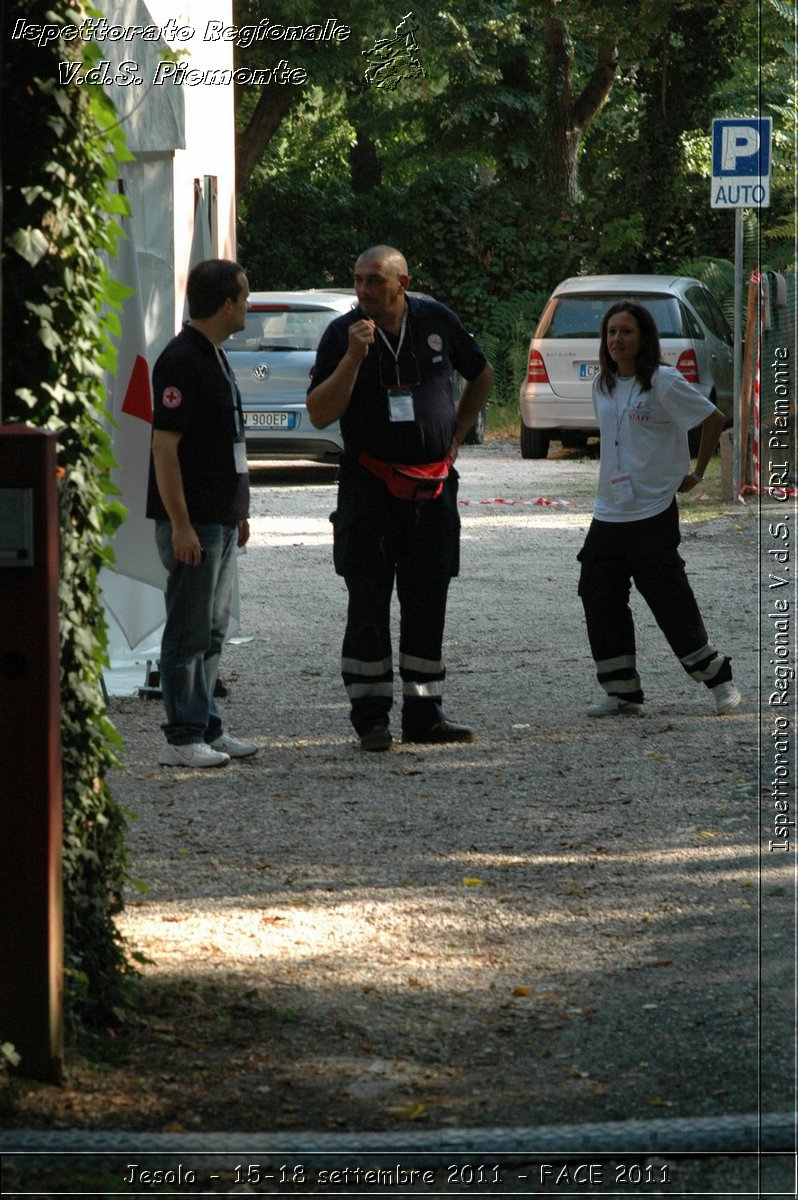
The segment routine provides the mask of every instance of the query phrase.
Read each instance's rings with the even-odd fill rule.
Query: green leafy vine
[[[101,675],[107,659],[107,634],[97,575],[113,559],[107,541],[124,516],[109,478],[113,457],[105,420],[104,372],[116,365],[110,335],[118,329],[118,308],[125,291],[111,279],[106,263],[122,233],[116,219],[127,207],[117,192],[118,163],[130,157],[112,103],[99,87],[61,86],[58,82],[59,42],[44,46],[10,37],[17,19],[65,26],[85,17],[66,6],[13,0],[6,7],[3,31],[3,128],[18,131],[16,139],[4,135],[2,150],[3,220],[3,423],[29,423],[57,434],[60,483],[61,549],[60,598],[64,828],[65,962],[71,1015],[106,1021],[122,1002],[129,967],[113,917],[120,907],[125,867],[125,814],[112,798],[106,776],[117,761],[120,739],[105,710]],[[82,49],[87,66],[100,58],[99,46],[88,41]]]

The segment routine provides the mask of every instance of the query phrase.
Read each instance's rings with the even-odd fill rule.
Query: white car
[[[351,310],[355,302],[352,292],[319,289],[287,292],[252,292],[249,297],[246,328],[225,341],[224,349],[233,368],[242,397],[248,458],[284,458],[334,461],[344,447],[338,422],[322,430],[314,428],[307,414],[306,395],[319,341],[328,324],[337,317]]]
[[[520,388],[521,450],[523,458],[546,458],[551,440],[559,440],[566,446],[585,445],[589,437],[598,435],[592,400],[592,381],[598,372],[599,328],[604,312],[617,301],[630,298],[647,308],[657,324],[664,361],[675,367],[721,409],[729,422],[733,414],[733,335],[714,295],[698,280],[685,277],[649,275],[588,275],[569,278],[556,287],[544,310],[529,346],[527,377]]]

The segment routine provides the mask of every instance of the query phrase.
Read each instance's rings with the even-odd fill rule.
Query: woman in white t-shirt
[[[605,698],[587,708],[589,716],[643,715],[643,692],[636,666],[634,626],[629,601],[631,581],[644,598],[677,657],[690,676],[710,689],[718,715],[738,707],[742,698],[732,679],[730,660],[712,647],[677,548],[681,540],[676,493],[689,491],[700,482],[724,426],[724,415],[674,368],[662,364],[658,331],[648,310],[633,301],[620,301],[608,309],[601,324],[600,371],[593,386],[593,401],[602,441],[599,480],[591,525],[579,558],[581,569],[579,586],[591,649]],[[702,431],[695,469],[691,470],[687,431],[700,423]]]

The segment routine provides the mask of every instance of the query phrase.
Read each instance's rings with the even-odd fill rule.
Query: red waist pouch
[[[362,451],[358,461],[373,474],[384,482],[395,497],[406,500],[435,499],[440,495],[449,473],[451,457],[432,463],[410,465],[388,462],[374,458]]]

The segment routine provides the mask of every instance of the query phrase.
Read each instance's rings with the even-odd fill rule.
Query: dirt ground
[[[399,1133],[411,1148],[418,1131],[517,1129],[787,1112],[794,1108],[788,1038],[794,961],[791,856],[767,853],[773,816],[759,805],[759,757],[766,773],[771,716],[760,689],[760,616],[768,599],[760,560],[760,506],[722,503],[717,478],[682,503],[684,555],[712,640],[732,658],[745,703],[729,717],[717,718],[708,695],[685,676],[638,597],[633,598],[647,706],[644,719],[589,720],[584,706],[598,696],[576,591],[576,555],[589,522],[598,463],[570,452],[543,462],[522,461],[516,444],[493,442],[461,453],[462,571],[451,590],[445,649],[449,714],[478,728],[478,742],[457,747],[396,746],[387,754],[362,754],[349,727],[338,665],[346,589],[332,571],[329,513],[334,506],[333,474],[326,468],[259,467],[254,471],[252,541],[240,564],[241,631],[223,658],[227,726],[261,746],[258,756],[214,772],[158,768],[160,705],[137,697],[113,699],[111,712],[126,742],[125,764],[114,780],[114,795],[133,813],[129,841],[132,884],[120,927],[131,950],[144,955],[136,1021],[75,1049],[62,1089],[16,1081],[4,1094],[4,1128],[238,1133]],[[771,1190],[762,1192],[762,1157],[649,1158],[670,1172],[623,1194],[691,1194],[701,1184],[720,1194],[793,1194],[789,1160],[767,1160]],[[555,1192],[550,1178],[520,1193]],[[238,1191],[277,1190],[238,1179]]]

